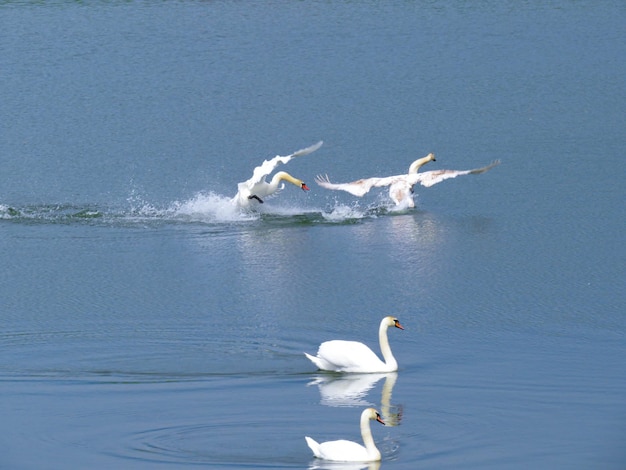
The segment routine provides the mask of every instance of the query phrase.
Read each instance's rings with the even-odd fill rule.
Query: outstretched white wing
[[[287,164],[292,158],[309,154],[315,151],[321,147],[324,141],[319,141],[319,142],[309,147],[297,151],[287,156],[277,156],[269,160],[265,160],[262,164],[254,169],[252,177],[244,183],[249,187],[251,187],[260,182],[276,168],[280,164]]]
[[[414,184],[418,183],[425,187],[429,187],[434,185],[447,179],[454,178],[458,176],[472,174],[478,174],[483,173],[500,164],[500,160],[497,160],[484,167],[470,170],[436,170],[414,174]]]
[[[362,179],[347,183],[332,183],[327,175],[319,175],[315,177],[315,182],[322,187],[332,190],[340,190],[345,191],[357,197],[362,197],[374,187],[380,187],[391,186],[391,196],[397,204],[406,197],[409,196],[412,188],[415,184],[421,184],[422,186],[429,187],[442,181],[462,175],[483,173],[500,164],[500,160],[497,160],[484,167],[470,170],[438,170],[421,173],[415,173],[385,177],[375,177]]]
[[[361,179],[353,182],[345,183],[334,183],[330,182],[328,175],[318,175],[315,179],[317,184],[327,189],[334,190],[340,190],[345,191],[357,197],[362,197],[374,187],[381,187],[388,186],[402,180],[406,179],[408,175],[401,175],[386,177],[374,177],[365,179]]]

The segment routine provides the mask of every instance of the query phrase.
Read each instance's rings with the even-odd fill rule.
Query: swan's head
[[[434,153],[430,153],[426,156],[416,160],[410,165],[408,174],[412,174],[417,173],[420,168],[427,163],[431,161],[436,161],[436,159]]]
[[[278,177],[278,179],[286,181],[298,186],[304,191],[309,191],[310,189],[303,181],[299,179],[294,177],[286,172],[282,171],[282,172],[277,173],[275,177]]]
[[[362,412],[362,416],[363,416],[371,420],[375,420],[379,422],[384,425],[386,425],[385,424],[377,410],[373,408],[368,408]]]
[[[400,323],[398,319],[392,316],[388,316],[383,319],[384,324],[385,324],[390,327],[392,326],[398,328],[402,330],[404,330],[404,328]]]

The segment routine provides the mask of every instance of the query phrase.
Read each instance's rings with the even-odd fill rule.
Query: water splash
[[[259,222],[285,224],[334,224],[357,223],[363,219],[374,218],[389,213],[387,206],[376,204],[363,208],[357,203],[347,205],[336,200],[322,209],[292,205],[287,201],[276,203],[260,205],[257,211],[246,211],[239,208],[232,202],[232,198],[209,191],[196,193],[188,199],[171,201],[160,205],[147,200],[133,190],[120,207],[104,206],[93,204],[42,204],[19,207],[0,204],[0,221],[10,221],[16,223],[56,223],[67,224],[78,223],[94,225],[119,226],[141,226],[167,223],[180,224],[248,224],[252,222]]]
[[[15,209],[11,207],[1,204],[0,205],[0,219],[9,219],[18,215],[19,215],[19,212]]]
[[[361,209],[358,204],[348,205],[337,203],[328,210],[328,212],[322,212],[322,217],[327,221],[337,223],[342,223],[348,221],[356,221],[371,216],[369,211]]]
[[[214,193],[199,193],[190,199],[181,203],[174,203],[173,208],[176,216],[186,218],[193,221],[210,222],[233,222],[254,220],[258,219],[258,215],[251,213],[242,211],[238,209],[231,199]]]
[[[158,219],[166,221],[211,223],[221,223],[244,222],[259,219],[258,214],[240,211],[232,202],[230,198],[211,192],[202,192],[196,194],[188,200],[171,202],[164,207],[160,208],[146,201],[134,194],[128,199],[130,206],[130,213],[137,217],[142,217],[150,219]]]

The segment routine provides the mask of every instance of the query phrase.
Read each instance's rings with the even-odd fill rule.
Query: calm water
[[[366,405],[380,408],[389,426],[373,425],[373,435],[383,455],[380,469],[453,468],[623,468],[626,464],[626,288],[625,209],[626,9],[622,2],[555,1],[549,2],[298,2],[1,2],[0,7],[0,294],[0,467],[11,469],[100,468],[329,468],[313,458],[303,438],[360,440],[357,417]],[[392,212],[384,191],[373,191],[362,199],[317,187],[313,176],[327,172],[334,181],[402,173],[414,159],[433,151],[438,156],[429,169],[478,167],[500,157],[503,164],[483,175],[462,177],[416,192],[416,210]],[[387,314],[397,315],[407,330],[390,332],[391,346],[401,366],[397,374],[344,377],[318,373],[303,355],[330,338],[355,339],[376,347],[377,324]],[[240,214],[227,203],[261,160],[310,145],[321,139],[326,143],[318,152],[292,161],[284,168],[310,184],[309,194],[289,187],[254,214]]]

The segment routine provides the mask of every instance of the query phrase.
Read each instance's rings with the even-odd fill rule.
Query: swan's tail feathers
[[[494,161],[488,165],[484,167],[472,170],[469,171],[469,174],[479,174],[483,173],[500,164],[501,162],[499,159]]]
[[[329,370],[324,363],[319,357],[313,356],[307,353],[304,353],[305,355],[318,369],[323,370]]]
[[[317,150],[323,145],[323,141],[320,141],[315,144],[306,148],[301,149],[288,156],[289,157],[294,157],[303,156],[311,153]]]
[[[309,354],[305,352],[306,353],[304,353],[307,358],[316,365],[318,365],[318,358]]]
[[[320,444],[313,439],[305,435],[305,439],[309,448],[311,449],[313,453],[316,457],[320,457],[320,449],[319,451]]]

